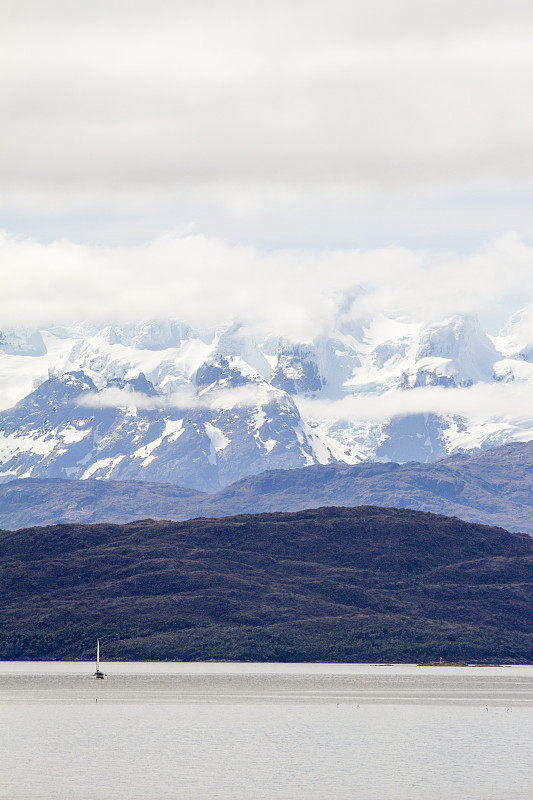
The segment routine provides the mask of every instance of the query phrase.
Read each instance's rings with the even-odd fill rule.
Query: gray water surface
[[[328,798],[370,800],[418,800],[424,798],[475,800],[533,800],[533,667],[477,668],[299,664],[104,663],[108,677],[104,682],[92,679],[93,665],[76,663],[0,662],[0,797],[12,800],[128,800],[165,798],[193,800],[324,800]]]

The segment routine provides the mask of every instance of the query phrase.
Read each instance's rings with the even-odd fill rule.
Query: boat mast
[[[100,670],[100,665],[99,646],[99,640],[97,640],[97,652],[96,667],[96,671],[99,672]]]

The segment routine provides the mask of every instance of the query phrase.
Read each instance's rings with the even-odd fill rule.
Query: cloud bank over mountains
[[[372,397],[345,397],[340,400],[298,398],[297,405],[303,416],[319,420],[337,419],[347,421],[372,421],[383,422],[396,416],[421,415],[460,415],[466,418],[480,416],[487,420],[505,416],[508,420],[519,421],[527,420],[531,414],[531,384],[521,384],[510,386],[506,384],[498,385],[482,383],[469,387],[456,388],[452,391],[438,387],[423,387],[399,394],[389,394]]]
[[[373,250],[333,251],[320,252],[288,250],[267,252],[200,235],[165,235],[144,246],[105,247],[74,244],[65,240],[43,243],[0,233],[0,261],[6,279],[0,299],[1,325],[39,327],[84,321],[100,323],[135,322],[144,319],[180,319],[196,327],[214,327],[235,320],[253,330],[257,336],[272,332],[304,342],[340,326],[355,331],[380,315],[415,322],[439,321],[454,314],[493,316],[502,326],[514,311],[533,303],[533,249],[511,233],[468,256],[450,253],[437,254],[392,247]],[[531,308],[511,323],[525,348],[533,343],[533,315]]]
[[[442,387],[421,387],[408,392],[371,396],[346,396],[341,399],[298,397],[296,404],[303,417],[319,421],[336,420],[346,422],[360,422],[369,421],[382,423],[396,416],[421,415],[460,415],[466,418],[480,416],[486,419],[493,417],[504,417],[515,422],[528,421],[531,415],[531,385],[526,383],[517,385],[480,383],[469,387],[457,388],[452,392]],[[232,408],[254,408],[275,399],[276,391],[266,392],[262,386],[248,386],[235,389],[222,389],[201,397],[191,391],[183,391],[157,396],[113,388],[82,394],[76,404],[82,408],[128,408],[133,412],[141,410],[226,410]]]

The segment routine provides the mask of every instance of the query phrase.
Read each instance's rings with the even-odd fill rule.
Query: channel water
[[[103,663],[108,679],[93,679],[94,664],[56,662],[0,662],[0,799],[5,800],[264,800],[460,800],[531,800],[533,796],[533,666],[476,667],[381,665],[183,663]]]

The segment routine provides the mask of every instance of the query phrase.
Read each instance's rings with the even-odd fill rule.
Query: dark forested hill
[[[91,659],[98,636],[106,659],[194,659],[378,661],[449,660],[525,662],[533,660],[533,538],[418,511],[363,507],[359,508],[324,508],[293,513],[247,515],[218,519],[198,519],[180,523],[145,520],[121,526],[72,524],[0,532],[0,658]]]
[[[270,471],[245,478],[215,494],[210,495],[168,484],[119,481],[18,480],[0,486],[0,527],[9,528],[65,522],[124,522],[148,517],[162,519],[185,519],[200,516],[218,517],[232,514],[271,511],[292,511],[323,506],[354,506],[364,504],[416,509],[457,516],[471,521],[502,526],[509,530],[533,533],[533,441],[500,446],[474,455],[459,455],[429,464],[366,463],[353,466],[342,464]]]

